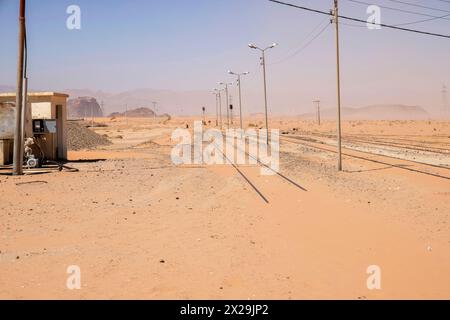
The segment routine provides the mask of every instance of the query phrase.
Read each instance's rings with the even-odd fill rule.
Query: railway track
[[[224,158],[238,173],[257,194],[265,203],[269,203],[268,197],[264,195],[260,187],[258,187],[256,183],[252,182],[250,178],[244,172],[238,164],[233,161],[222,151],[221,152]],[[308,190],[301,185],[285,175],[275,170],[266,164],[262,162],[257,158],[249,154],[247,151],[243,150],[237,146],[232,146],[242,151],[250,158],[254,159],[260,166],[268,169],[275,173],[275,175],[284,181],[298,189],[305,192]]]
[[[420,151],[445,155],[450,155],[450,146],[443,148],[444,147],[431,146],[430,144],[436,143],[442,145],[446,144],[442,142],[431,142],[419,141],[403,139],[395,139],[384,137],[375,136],[371,135],[364,138],[358,135],[343,135],[343,141],[350,142],[371,144],[372,145],[394,147],[394,148],[407,149],[416,151]],[[328,134],[310,133],[311,135],[323,137],[336,139],[336,137]],[[410,143],[402,143],[398,141],[406,141]]]
[[[398,160],[402,160],[411,162],[426,166],[442,169],[450,170],[450,167],[445,165],[437,165],[415,160],[392,156],[384,154],[366,151],[360,150],[353,148],[347,146],[347,147],[344,146],[342,147],[356,152],[359,152],[371,155],[375,155],[379,156]],[[308,137],[296,136],[290,136],[296,139],[303,140],[308,142],[317,143],[323,145],[334,146],[323,141]],[[348,142],[352,143],[352,141],[347,140],[343,139],[343,142]],[[378,146],[378,144],[374,143],[371,144],[374,146]],[[290,137],[288,136],[283,136],[286,137]]]
[[[407,163],[421,166],[432,167],[441,171],[448,171],[450,168],[412,160],[405,159],[364,151],[357,150],[343,146],[342,149],[348,151],[343,153],[343,155],[349,157],[370,162],[386,165],[408,171],[422,174],[442,179],[450,180],[450,176],[446,175],[441,172],[432,172],[421,169],[413,168],[407,166]],[[331,148],[336,148],[335,146],[326,143],[322,141],[318,142],[314,142],[312,138],[305,138],[297,136],[281,136],[280,138],[285,141],[302,145],[331,153],[337,153],[337,151]],[[406,164],[393,163],[386,160],[379,160],[379,158],[388,159],[393,159],[404,162]]]
[[[438,147],[424,146],[412,144],[405,144],[393,142],[376,140],[369,140],[354,138],[344,138],[345,141],[352,142],[362,143],[381,146],[385,146],[397,148],[406,149],[417,151],[447,155],[450,155],[450,149],[442,148]]]
[[[396,142],[402,141],[406,144],[419,144],[423,146],[435,145],[439,145],[446,146],[446,148],[450,148],[450,136],[438,135],[429,137],[435,139],[443,139],[447,141],[427,141],[423,140],[424,137],[420,135],[407,135],[403,136],[393,135],[383,135],[365,134],[364,137],[368,137],[372,138]],[[361,137],[361,135],[355,134],[350,134],[347,136],[354,137]],[[415,137],[423,139],[422,140],[418,139],[411,139]]]

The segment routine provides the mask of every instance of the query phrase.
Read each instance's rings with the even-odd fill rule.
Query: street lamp
[[[267,92],[266,75],[266,71],[265,54],[266,50],[273,48],[278,45],[276,44],[278,43],[273,43],[273,44],[266,48],[262,49],[257,46],[253,44],[248,44],[249,48],[254,49],[260,50],[262,54],[261,61],[263,68],[264,84],[264,88],[265,108],[265,118],[267,134],[267,144],[269,144],[269,130],[268,121],[267,100]]]
[[[219,85],[223,85],[225,90],[226,96],[226,100],[227,118],[227,126],[229,129],[230,125],[229,108],[229,101],[228,86],[231,85],[232,85],[232,83],[228,83],[220,82]]]
[[[242,112],[242,108],[241,89],[241,76],[248,75],[249,73],[250,72],[239,73],[235,73],[231,71],[228,71],[229,74],[237,76],[238,87],[239,89],[239,102],[240,120],[240,126],[242,131],[243,129],[243,124]]]

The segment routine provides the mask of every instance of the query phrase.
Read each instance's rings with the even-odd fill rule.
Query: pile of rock
[[[95,148],[99,146],[103,146],[112,144],[110,140],[104,136],[98,134],[88,128],[82,122],[68,121],[67,126],[67,144],[68,150],[76,150],[91,149]]]

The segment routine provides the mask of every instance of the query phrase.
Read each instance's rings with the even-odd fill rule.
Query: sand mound
[[[98,146],[109,145],[112,143],[107,138],[103,136],[98,134],[84,126],[80,123],[68,121],[67,126],[67,140],[68,150],[73,150],[92,149]]]

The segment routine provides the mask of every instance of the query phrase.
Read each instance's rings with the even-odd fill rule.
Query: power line
[[[434,18],[425,19],[416,21],[409,22],[398,24],[397,24],[392,25],[396,27],[399,26],[404,26],[418,24],[426,22],[432,21],[446,17],[450,17],[450,13],[443,16],[438,17]],[[363,25],[349,24],[340,22],[341,25],[349,26],[353,27],[366,28],[368,27]]]
[[[441,34],[412,29],[405,28],[392,25],[382,24],[370,23],[370,24],[387,28],[410,32],[420,34],[438,37],[446,38],[450,38],[450,35]],[[329,12],[323,11],[316,9],[300,6],[280,1],[276,0],[268,0],[268,1],[279,4],[307,11],[329,16],[333,15]],[[367,21],[360,19],[344,16],[339,15],[339,18],[352,21],[363,23],[367,23]]]
[[[279,61],[272,63],[271,65],[279,64],[284,62],[296,56],[303,51],[327,29],[330,25],[330,24],[328,21],[327,24],[311,39],[300,48],[285,58]],[[323,23],[324,22],[320,23],[323,24]]]
[[[416,12],[417,11],[412,11],[396,8],[380,5],[376,5],[379,7],[388,10],[390,10],[404,13],[416,15],[429,17],[434,18],[439,18],[439,17],[432,15],[424,13]],[[356,0],[347,0],[347,1],[358,4],[368,6],[373,5],[373,4],[368,2]],[[443,18],[443,20],[450,20],[450,19],[447,19]]]
[[[394,8],[383,6],[381,6],[377,5],[381,8],[412,14],[424,16],[428,16],[431,18],[427,19],[410,22],[398,24],[394,24],[393,26],[403,26],[417,24],[436,20],[441,19],[446,20],[450,20],[450,19],[445,19],[450,16],[450,11],[448,10],[439,9],[420,5],[410,3],[398,0],[387,0],[389,1],[422,8],[441,11],[447,13],[447,14],[440,16],[435,16],[427,14],[409,11],[403,10],[398,8]],[[347,0],[347,1],[363,5],[371,5],[368,3],[363,1],[351,0]],[[348,25],[351,26],[355,26],[356,28],[356,25]]]
[[[388,0],[395,3],[403,4],[409,6],[415,7],[422,8],[430,10],[438,11],[443,12],[450,13],[450,11],[438,8],[431,7],[418,4],[411,3],[403,1],[397,0]]]
[[[403,26],[417,24],[421,23],[426,22],[432,21],[445,18],[450,16],[450,13],[443,16],[432,18],[422,20],[411,22],[399,24],[395,24],[394,26]]]
[[[436,0],[439,1],[446,3],[449,3],[450,5],[450,1],[446,0]]]
[[[324,23],[325,21],[329,21],[329,19],[328,17],[323,20],[310,31],[298,44],[294,46],[290,49],[287,51],[289,52],[293,50],[298,48],[299,46],[303,44],[305,40],[307,40],[310,36],[314,34],[314,32],[320,28]]]

